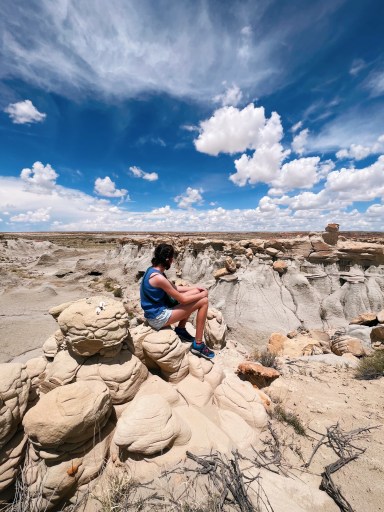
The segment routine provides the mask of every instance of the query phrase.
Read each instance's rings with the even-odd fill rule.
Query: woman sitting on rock
[[[151,327],[157,330],[178,322],[175,331],[182,341],[192,343],[191,352],[196,355],[211,360],[215,354],[203,342],[203,334],[208,308],[208,291],[201,287],[177,286],[172,285],[163,272],[169,269],[173,261],[174,250],[171,244],[161,244],[156,247],[152,261],[152,266],[148,268],[142,280],[140,291],[141,305],[144,311],[144,315]],[[188,332],[185,327],[190,315],[197,310],[196,323],[196,335],[194,339]],[[176,305],[171,305],[173,298]]]

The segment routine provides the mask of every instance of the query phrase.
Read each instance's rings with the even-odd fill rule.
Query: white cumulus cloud
[[[307,141],[309,133],[309,129],[304,129],[299,132],[293,139],[292,144],[292,148],[294,152],[300,155],[301,155],[305,152],[305,148]]]
[[[274,111],[269,119],[265,117],[265,111],[263,107],[256,107],[251,103],[242,110],[231,106],[227,107],[223,107],[215,111],[211,118],[200,123],[200,133],[198,138],[194,141],[196,149],[200,152],[215,156],[221,153],[225,153],[232,154],[242,152],[248,149],[256,149],[264,145],[270,146],[281,140],[283,133],[280,116]]]
[[[361,160],[371,155],[380,154],[378,153],[384,152],[384,134],[379,136],[373,144],[368,146],[364,146],[360,144],[351,144],[348,149],[340,149],[336,154],[337,159],[346,159]]]
[[[244,186],[248,183],[251,184],[255,184],[259,182],[268,183],[272,182],[276,176],[284,159],[288,154],[290,152],[285,151],[280,143],[276,143],[270,146],[263,145],[254,152],[252,156],[244,154],[233,163],[235,163],[236,173],[230,175],[229,179],[238,186]]]
[[[169,205],[165,205],[167,206],[157,208],[152,210],[152,213],[158,215],[171,215],[172,213],[171,207]]]
[[[23,182],[29,186],[32,186],[40,189],[43,191],[51,191],[56,185],[56,180],[58,175],[55,171],[50,164],[45,165],[38,161],[33,164],[32,168],[24,168],[21,172],[20,176]]]
[[[30,210],[24,213],[20,213],[17,215],[10,217],[10,221],[15,222],[33,223],[48,222],[50,219],[50,213],[51,207],[46,208],[40,208],[34,211]]]
[[[192,208],[194,204],[202,204],[203,200],[202,193],[202,189],[193,188],[188,186],[184,194],[179,195],[175,197],[175,201],[178,205],[179,208],[187,209]]]
[[[30,100],[26,100],[15,103],[11,103],[3,110],[8,113],[14,124],[25,124],[41,122],[46,118],[46,114],[39,112]]]
[[[97,194],[101,196],[113,198],[121,198],[126,196],[128,192],[126,189],[117,189],[115,183],[111,180],[109,176],[104,177],[106,178],[100,178],[100,177],[95,180],[95,185],[94,189]]]
[[[309,157],[307,158],[302,158],[289,161],[282,166],[276,178],[271,181],[272,189],[270,189],[269,193],[274,195],[283,193],[294,189],[305,188],[310,188],[319,181],[319,177],[318,173],[319,167],[320,157]]]
[[[149,173],[145,172],[138,167],[136,166],[131,166],[129,169],[134,177],[139,178],[141,178],[148,181],[154,181],[158,180],[159,176],[156,172]]]
[[[384,155],[382,155],[371,165],[362,169],[350,168],[344,168],[330,172],[325,186],[326,190],[336,193],[338,198],[352,201],[368,201],[380,197],[384,198]]]

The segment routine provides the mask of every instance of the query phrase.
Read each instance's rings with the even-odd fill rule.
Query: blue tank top
[[[153,273],[157,273],[163,275],[161,271],[152,267],[148,268],[143,277],[140,288],[140,292],[141,306],[144,311],[145,318],[152,319],[156,318],[166,307],[165,301],[166,299],[166,293],[161,288],[157,288],[151,285],[149,279]]]

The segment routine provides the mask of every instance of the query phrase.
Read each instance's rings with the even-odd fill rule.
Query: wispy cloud
[[[159,177],[157,173],[155,172],[148,173],[143,171],[143,170],[136,166],[132,166],[128,169],[135,178],[140,178],[149,181],[154,181],[158,180]]]
[[[376,97],[384,95],[384,70],[377,70],[379,71],[374,71],[370,74],[365,82],[365,87],[371,92],[372,96]]]
[[[349,72],[352,76],[355,76],[359,74],[367,65],[367,63],[362,59],[354,59],[351,65]]]
[[[233,85],[233,86],[226,89],[224,93],[217,95],[213,99],[214,101],[223,105],[221,106],[237,106],[241,102],[243,95],[241,89],[237,85]]]
[[[273,2],[261,0],[232,1],[230,11],[225,7],[218,9],[217,3],[200,0],[193,2],[176,2],[172,0],[131,2],[123,0],[109,0],[108,5],[101,0],[84,0],[80,2],[65,0],[29,0],[20,8],[13,2],[6,2],[3,7],[3,52],[0,76],[21,78],[28,83],[68,96],[95,93],[105,96],[132,97],[147,91],[159,91],[178,96],[188,96],[206,100],[221,92],[223,82],[230,84],[236,83],[240,89],[257,89],[258,93],[269,92],[283,83],[289,73],[294,73],[296,66],[322,44],[326,36],[313,38],[311,45],[303,45],[296,35],[312,26],[313,20],[325,19],[342,4],[342,0],[336,0],[332,3],[312,2],[306,7],[305,16],[298,17],[296,9],[292,8],[282,17],[271,24],[272,17],[277,18]],[[283,41],[298,45],[301,51],[292,51]],[[249,69],[259,70],[250,76]]]

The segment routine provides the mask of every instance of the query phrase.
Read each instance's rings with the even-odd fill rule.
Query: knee
[[[208,302],[209,304],[208,297],[204,297],[202,300],[201,298],[202,306],[207,306],[208,308]]]

